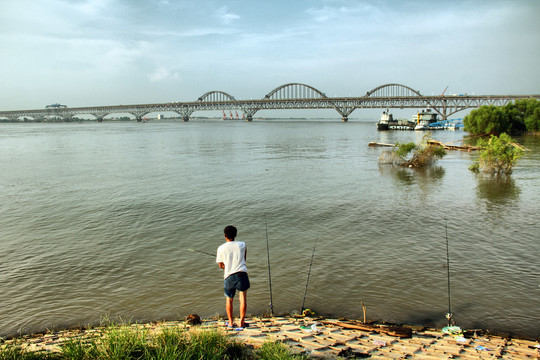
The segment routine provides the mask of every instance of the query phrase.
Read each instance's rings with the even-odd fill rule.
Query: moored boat
[[[435,113],[430,109],[425,109],[413,116],[412,119],[415,123],[414,130],[422,130],[435,129],[431,127],[429,125],[438,121],[438,115]]]
[[[394,119],[392,114],[387,111],[383,111],[380,119],[377,123],[377,130],[412,130],[416,124],[406,119]]]
[[[389,130],[389,124],[392,120],[393,123],[393,115],[389,113],[387,112],[389,111],[383,111],[383,112],[379,121],[377,124],[377,130]]]

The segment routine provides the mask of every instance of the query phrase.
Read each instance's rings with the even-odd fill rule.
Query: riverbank
[[[472,330],[460,332],[409,326],[398,327],[386,325],[366,325],[359,321],[351,320],[285,316],[267,318],[254,316],[247,319],[248,328],[229,330],[223,319],[203,319],[201,324],[194,325],[184,321],[170,321],[125,325],[134,330],[143,330],[151,334],[159,333],[166,329],[179,329],[189,331],[196,329],[219,330],[249,346],[257,348],[267,341],[276,341],[284,343],[295,354],[304,354],[312,358],[361,358],[384,359],[506,359],[540,359],[540,345],[538,341],[505,337],[497,335],[487,334],[479,330]],[[70,340],[83,340],[103,336],[106,330],[105,326],[88,329],[68,330],[24,336],[4,341],[2,345],[17,344],[30,351],[40,351],[57,352],[63,344]]]

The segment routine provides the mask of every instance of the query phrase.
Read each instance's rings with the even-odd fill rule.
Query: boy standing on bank
[[[224,288],[226,299],[226,309],[228,320],[228,328],[234,328],[233,301],[236,291],[239,290],[240,304],[240,321],[239,326],[242,328],[246,327],[245,318],[247,307],[247,291],[250,287],[249,277],[248,277],[246,264],[247,248],[245,243],[241,241],[235,241],[237,230],[234,226],[227,226],[224,230],[224,235],[227,241],[218,248],[217,253],[216,261],[219,267],[224,270]]]

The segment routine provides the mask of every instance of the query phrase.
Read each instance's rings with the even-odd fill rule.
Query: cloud
[[[106,13],[107,9],[111,8],[115,4],[110,0],[86,0],[88,1],[77,2],[73,2],[57,1],[58,4],[69,8],[73,11],[81,13],[88,16],[97,16]]]
[[[373,16],[380,17],[380,8],[366,3],[349,3],[351,4],[336,6],[331,6],[327,5],[320,7],[310,7],[305,11],[315,22],[324,23],[331,22],[337,24],[344,21],[347,22],[352,18],[359,18],[357,17],[369,18]]]
[[[148,77],[151,82],[158,82],[168,80],[176,80],[180,78],[179,74],[177,72],[173,72],[165,67],[161,66],[163,67],[159,67],[152,72]]]
[[[240,16],[236,14],[229,12],[228,8],[225,6],[216,10],[215,14],[218,19],[224,24],[229,24],[236,20],[240,19]]]
[[[154,30],[142,30],[141,33],[142,34],[148,35],[156,38],[165,36],[170,37],[188,38],[195,37],[199,37],[215,35],[232,35],[238,33],[238,30],[229,28],[217,27],[204,27],[194,27],[186,30],[180,31]]]
[[[322,22],[320,23],[331,21],[351,12],[348,8],[344,7],[335,8],[334,7],[325,6],[321,8],[310,8],[306,10],[306,14],[307,13],[314,18],[312,19],[317,22]]]

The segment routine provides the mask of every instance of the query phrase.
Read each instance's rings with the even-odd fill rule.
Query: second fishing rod
[[[315,251],[318,239],[318,231],[317,234],[315,242],[313,247],[311,259],[308,272],[305,289],[303,300],[301,308],[301,313],[302,315],[305,309],[304,306],[305,306],[305,302],[308,288],[309,281],[311,273]]]
[[[267,246],[267,257],[268,271],[270,303],[269,305],[270,307],[271,316],[274,316],[273,307],[272,281],[271,276],[270,257],[267,220],[265,215],[266,244]],[[317,243],[319,235],[317,231],[317,234],[313,248],[307,277],[304,294],[300,313],[303,313],[305,309],[305,304],[309,283],[315,252]]]
[[[268,232],[268,226],[266,216],[264,217],[265,223],[266,248],[267,254],[267,265],[269,286],[269,290],[270,302],[269,304],[271,316],[274,316],[273,296],[272,287],[272,281],[270,259],[269,241]],[[302,313],[305,309],[305,304],[309,283],[314,257],[319,234],[317,234],[313,248],[307,277],[301,310]],[[217,256],[211,253],[199,250],[191,249],[186,250],[213,257]]]
[[[271,277],[270,258],[269,246],[268,233],[268,227],[267,225],[266,214],[264,218],[265,220],[265,226],[266,238],[267,256],[268,272],[269,284],[270,302],[269,304],[271,316],[274,316],[273,308],[272,289]]]

